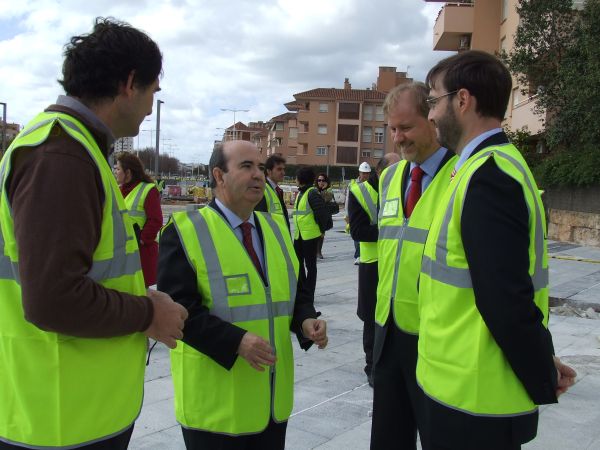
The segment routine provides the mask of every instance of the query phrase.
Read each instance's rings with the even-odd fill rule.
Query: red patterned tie
[[[256,268],[261,276],[263,276],[262,268],[258,257],[255,251],[253,246],[252,233],[252,225],[248,222],[243,222],[240,226],[242,231],[243,239],[243,244]]]
[[[411,172],[411,184],[406,203],[405,213],[405,217],[409,218],[421,195],[421,182],[424,172],[419,166],[415,166]]]

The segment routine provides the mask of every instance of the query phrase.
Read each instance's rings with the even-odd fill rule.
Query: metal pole
[[[232,140],[236,139],[235,138],[236,128],[236,121],[235,116],[236,112],[248,112],[251,110],[243,109],[225,108],[221,108],[220,107],[221,111],[226,111],[233,112],[233,121],[234,121],[233,125],[233,129],[232,134],[233,132]]]
[[[155,176],[158,176],[159,170],[159,157],[160,135],[160,112],[161,104],[165,102],[157,99],[157,107],[156,130],[156,144],[155,163],[154,168]]]
[[[0,102],[0,103],[3,107],[3,113],[2,134],[2,139],[0,147],[0,157],[3,156],[6,149],[6,116],[7,104],[3,102]]]
[[[327,159],[326,174],[328,178],[329,176],[329,157],[330,149],[331,145],[329,143],[327,146]]]

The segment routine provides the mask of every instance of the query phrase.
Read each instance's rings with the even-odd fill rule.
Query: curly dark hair
[[[302,167],[298,169],[296,173],[296,177],[298,181],[301,186],[309,186],[313,185],[315,179],[315,175],[312,167],[305,166],[307,167]]]
[[[92,33],[72,37],[65,47],[62,80],[58,80],[68,95],[90,101],[117,97],[119,85],[127,82],[130,73],[134,71],[134,84],[140,88],[146,88],[156,81],[162,71],[162,55],[158,46],[148,35],[126,23],[110,18],[97,17]]]
[[[319,191],[327,189],[331,186],[331,183],[329,178],[326,173],[320,173],[316,176],[315,180],[314,185]],[[323,187],[319,186],[318,181],[319,177],[325,179],[326,185]]]
[[[150,176],[145,172],[144,166],[142,162],[135,154],[128,152],[120,152],[115,155],[115,161],[119,163],[123,171],[130,170],[132,178],[131,179],[132,182],[141,182],[152,183],[154,182]]]

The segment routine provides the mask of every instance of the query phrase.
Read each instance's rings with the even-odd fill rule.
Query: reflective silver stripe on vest
[[[399,163],[396,163],[388,168],[384,175],[381,185],[380,200],[380,204],[379,217],[380,221],[382,218],[384,207],[387,197],[387,193],[392,179],[399,166]]]
[[[292,214],[295,215],[308,215],[312,213],[312,209],[309,201],[307,196],[306,200],[306,209],[304,210],[298,210],[298,206],[300,202],[300,195],[298,195],[296,199],[295,205],[295,209]],[[303,194],[304,195],[308,195],[309,191],[312,188],[308,188]]]
[[[284,255],[286,262],[288,278],[290,297],[288,304],[289,304],[289,308],[288,312],[291,317],[293,314],[297,288],[297,280],[294,266],[291,257],[279,228],[271,216],[267,214],[262,215],[269,224],[273,232]],[[265,257],[265,265],[268,265]]]
[[[47,119],[34,125],[31,127],[23,130],[18,137],[21,138],[28,135],[29,134],[51,122],[52,122],[58,119],[55,118],[51,118],[53,119]]]
[[[382,226],[380,225],[378,239],[397,239],[421,244],[425,244],[429,230],[425,230],[409,226],[391,225]]]
[[[370,225],[375,225],[377,222],[377,210],[376,206],[373,201],[368,190],[363,183],[358,183],[359,189],[367,206],[370,219]]]
[[[138,211],[138,208],[141,197],[146,188],[149,184],[149,183],[140,182],[140,187],[135,197],[130,212],[129,210],[129,215],[132,216],[141,217],[145,216],[145,212],[143,211]]]
[[[269,286],[265,287],[266,300],[264,304],[230,307],[228,303],[228,295],[222,268],[216,249],[213,238],[210,233],[206,220],[198,210],[187,212],[188,219],[193,223],[206,265],[210,289],[213,302],[210,313],[224,320],[230,322],[239,322],[259,320],[267,320],[271,317],[288,316],[291,302],[272,302]],[[233,231],[226,219],[221,219]],[[181,240],[181,233],[178,229],[179,234]],[[267,265],[265,258],[265,266]]]
[[[445,213],[436,247],[436,260],[434,261],[424,255],[422,263],[422,272],[427,273],[432,279],[460,288],[471,288],[472,284],[469,269],[452,267],[448,266],[447,262],[448,246],[448,230],[451,219],[455,197],[460,183],[456,184]],[[475,161],[489,156],[495,153],[511,162],[523,176],[534,198],[536,220],[535,243],[535,263],[534,272],[531,278],[535,292],[547,287],[549,278],[548,269],[542,267],[543,263],[544,234],[541,222],[541,212],[535,198],[533,187],[525,170],[518,161],[508,155],[490,150],[477,155]]]

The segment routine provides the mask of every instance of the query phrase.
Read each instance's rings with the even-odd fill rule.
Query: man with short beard
[[[537,435],[538,405],[557,402],[557,397],[573,384],[576,373],[553,356],[552,338],[548,330],[548,263],[545,230],[545,214],[535,180],[520,153],[508,140],[501,126],[511,92],[512,79],[505,66],[494,56],[478,51],[466,51],[441,61],[426,76],[430,89],[429,118],[437,128],[438,140],[460,156],[454,168],[453,177],[434,217],[426,240],[419,286],[420,330],[417,379],[425,394],[426,440],[432,450],[517,449]]]

